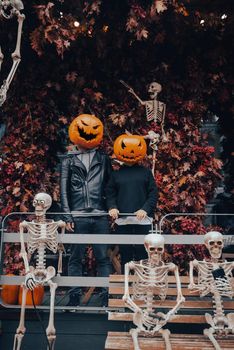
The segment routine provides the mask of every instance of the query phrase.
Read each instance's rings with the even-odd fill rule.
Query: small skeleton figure
[[[166,108],[166,104],[162,102],[157,99],[158,94],[162,91],[162,87],[159,83],[155,82],[150,83],[148,90],[150,97],[151,100],[146,101],[142,101],[141,99],[129,85],[124,82],[124,81],[120,80],[120,81],[124,86],[128,88],[128,90],[140,103],[140,104],[145,106],[146,112],[147,121],[153,121],[158,123],[162,126],[161,127],[163,138],[165,140],[164,124]]]
[[[130,330],[134,346],[134,350],[140,350],[138,342],[138,334],[142,334],[144,336],[153,337],[159,332],[165,340],[166,350],[171,350],[171,346],[169,338],[170,333],[168,329],[161,329],[172,317],[178,310],[185,299],[182,295],[179,275],[177,266],[172,263],[164,263],[162,260],[162,255],[164,251],[164,239],[162,235],[158,234],[149,234],[145,236],[144,246],[148,254],[148,259],[137,262],[132,261],[126,264],[125,265],[125,291],[123,299],[128,307],[134,312],[133,323],[138,327]],[[166,314],[160,312],[156,312],[154,304],[155,300],[165,300],[167,295],[168,283],[168,276],[169,272],[174,273],[176,279],[177,293],[177,301],[175,306]],[[135,279],[132,285],[133,293],[130,297],[129,290],[129,278],[130,272],[131,270],[134,274]],[[141,306],[137,305],[137,301],[143,301],[145,305]]]
[[[25,309],[27,289],[33,291],[36,286],[48,284],[50,288],[51,299],[50,300],[50,308],[49,323],[46,332],[49,344],[50,344],[50,349],[53,350],[56,337],[56,332],[54,326],[54,309],[55,293],[57,286],[52,280],[56,273],[55,268],[52,266],[46,267],[46,248],[55,253],[63,248],[58,246],[63,244],[58,244],[58,229],[61,228],[61,234],[65,233],[65,224],[62,220],[55,222],[56,221],[46,219],[46,212],[50,207],[52,203],[52,199],[51,196],[45,193],[39,193],[34,198],[33,205],[35,209],[35,220],[29,222],[24,220],[20,225],[20,232],[21,250],[20,254],[24,261],[26,275],[25,280],[22,286],[23,290],[21,312],[19,325],[16,331],[13,348],[13,350],[20,350],[22,341],[26,330],[25,325]],[[24,232],[28,233],[27,250],[30,255],[37,251],[36,267],[29,266],[28,254],[27,256],[24,240]],[[58,273],[61,273],[61,259],[59,262]],[[61,258],[61,251],[59,255]]]
[[[204,235],[204,243],[210,254],[210,260],[206,260],[200,261],[194,260],[190,262],[190,281],[189,288],[191,291],[199,291],[201,297],[212,294],[214,306],[214,316],[208,313],[205,314],[206,321],[212,327],[204,330],[204,334],[210,339],[216,350],[222,350],[214,336],[214,335],[223,336],[234,333],[234,313],[224,314],[222,297],[226,297],[233,298],[234,292],[231,281],[232,277],[232,271],[234,268],[234,262],[229,262],[220,259],[222,254],[222,250],[224,246],[224,241],[223,236],[220,232],[212,231]],[[198,284],[194,283],[193,271],[195,267],[198,273]]]
[[[18,66],[21,60],[21,56],[20,51],[21,41],[23,22],[26,16],[20,12],[24,9],[23,4],[21,0],[0,0],[0,15],[6,19],[10,19],[15,16],[17,17],[18,23],[17,38],[15,50],[11,55],[13,62],[11,69],[6,80],[4,80],[2,85],[0,89],[0,106],[2,106],[5,101],[7,96],[7,92],[15,74]],[[4,57],[0,46],[0,71]]]

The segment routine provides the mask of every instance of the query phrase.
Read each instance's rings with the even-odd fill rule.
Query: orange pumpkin
[[[103,136],[103,125],[102,123],[96,116],[88,114],[82,114],[75,118],[72,122],[69,127],[69,137],[70,139],[73,143],[86,149],[91,149],[96,147],[101,143]]]
[[[5,304],[9,304],[13,305],[17,304],[18,300],[19,287],[21,286],[17,285],[3,285],[2,287],[1,296],[2,300]],[[8,274],[5,276],[14,276],[14,274]]]
[[[117,159],[125,163],[130,164],[134,164],[138,162],[144,158],[146,154],[147,148],[146,142],[145,141],[143,137],[138,135],[132,135],[122,134],[115,140],[114,145],[114,153]]]
[[[44,287],[42,286],[37,286],[33,291],[34,298],[35,304],[36,305],[41,305],[43,301],[44,295]],[[31,306],[33,305],[32,296],[31,290],[27,290],[26,301],[26,305],[30,305]],[[23,289],[24,288],[20,287],[18,299],[18,304],[22,305],[22,293]]]

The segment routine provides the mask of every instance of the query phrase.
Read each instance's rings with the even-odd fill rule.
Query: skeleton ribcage
[[[168,286],[168,267],[165,266],[153,268],[143,266],[139,264],[135,266],[135,274],[136,278],[132,285],[133,289],[133,294],[132,296],[133,300],[146,300],[149,296],[150,293],[152,296],[157,294],[160,299],[164,300],[166,297]]]
[[[27,226],[28,232],[28,239],[27,244],[28,252],[32,254],[38,247],[40,243],[43,243],[47,249],[51,250],[53,253],[57,253],[58,243],[57,237],[58,231],[57,232],[58,226],[59,225],[55,222],[43,224],[33,223],[34,222],[29,222]]]
[[[155,100],[157,101],[146,101],[146,106],[145,104],[146,112],[147,121],[151,121],[154,120],[159,123],[162,123],[164,114],[164,110],[163,103],[161,107],[159,101]]]
[[[219,293],[220,296],[232,297],[234,293],[230,283],[230,279],[232,276],[232,267],[231,263],[220,263],[218,267],[223,268],[223,269],[225,273],[225,277],[222,277],[215,279],[212,272],[214,271],[214,264],[210,263],[199,262],[198,267],[198,285],[201,291],[200,293],[202,297],[210,293]]]

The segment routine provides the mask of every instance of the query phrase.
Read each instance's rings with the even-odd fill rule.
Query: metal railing
[[[63,235],[61,234],[58,235],[59,242],[66,244],[109,244],[107,245],[135,244],[139,245],[143,244],[145,235],[113,234],[85,234],[67,233]],[[19,233],[13,232],[9,232],[5,229],[6,221],[16,215],[21,217],[26,215],[28,216],[35,215],[34,211],[25,213],[19,212],[15,212],[7,215],[4,219],[2,223],[1,248],[0,257],[1,267],[0,280],[0,284],[19,285],[25,280],[24,276],[7,276],[2,274],[4,255],[4,245],[7,243],[16,243],[20,242],[20,237]],[[108,277],[94,277],[56,276],[52,279],[61,287],[109,287],[109,281]],[[179,244],[186,245],[203,244],[203,235],[186,234],[186,235],[167,234],[164,236],[165,240],[165,244]],[[234,214],[212,213],[171,213],[162,217],[159,223],[159,227],[151,225],[151,233],[162,233],[165,222],[171,221],[173,217],[184,216],[192,217],[197,216],[234,216]],[[75,215],[79,217],[107,216],[107,213],[82,213],[76,212]],[[225,236],[225,240],[229,240],[230,244],[234,243],[232,234]],[[121,216],[135,216],[133,213],[120,213]],[[50,215],[59,215],[62,219],[62,215],[67,215],[64,213],[47,213]],[[25,242],[27,242],[27,233],[25,233]],[[42,308],[47,308],[43,306]]]

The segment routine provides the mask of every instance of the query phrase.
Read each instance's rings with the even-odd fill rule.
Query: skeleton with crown
[[[45,193],[39,193],[34,197],[33,204],[35,211],[35,219],[32,221],[24,221],[20,223],[20,234],[21,250],[20,254],[24,261],[26,277],[22,286],[23,290],[21,312],[19,325],[16,331],[13,348],[13,350],[20,350],[22,341],[26,330],[25,325],[25,315],[26,295],[28,290],[33,291],[35,287],[40,286],[48,285],[50,289],[50,307],[49,322],[46,331],[48,341],[50,345],[50,349],[53,350],[56,337],[56,333],[54,325],[54,311],[55,293],[57,286],[52,280],[56,273],[55,268],[51,266],[46,267],[46,248],[56,254],[58,250],[60,258],[59,260],[58,273],[61,273],[62,265],[61,261],[62,251],[63,248],[61,243],[58,243],[58,230],[60,229],[62,235],[65,231],[65,223],[61,221],[46,220],[46,212],[50,207],[52,203],[52,199],[51,196]],[[36,252],[36,267],[30,266],[29,265],[28,253],[30,255]],[[24,239],[24,232],[28,234],[27,251],[26,250]]]
[[[169,337],[170,333],[168,329],[164,329],[162,328],[176,313],[185,299],[184,298],[181,291],[181,285],[177,266],[172,263],[164,263],[162,259],[162,255],[164,251],[164,239],[162,235],[158,234],[149,234],[145,236],[144,246],[148,254],[148,259],[137,262],[133,261],[125,264],[125,291],[123,299],[128,307],[134,312],[133,323],[138,327],[130,330],[134,346],[134,350],[140,350],[138,339],[138,335],[142,334],[143,336],[154,337],[157,333],[161,334],[164,339],[166,347],[166,350],[171,350],[171,346]],[[174,273],[176,281],[177,295],[175,306],[166,314],[156,311],[154,303],[156,299],[165,300],[167,295],[168,283],[168,277],[169,273]],[[133,291],[131,296],[129,292],[129,280],[130,272],[134,273],[134,280],[132,285]],[[136,301],[142,301],[144,302],[143,306],[138,306]]]
[[[215,335],[225,337],[226,335],[234,333],[234,313],[225,314],[223,307],[223,297],[233,298],[234,290],[232,284],[232,271],[234,268],[234,262],[228,262],[221,259],[222,251],[224,244],[223,236],[220,232],[214,231],[210,231],[204,237],[204,242],[210,254],[210,259],[200,261],[194,260],[190,262],[190,281],[189,288],[191,291],[199,291],[201,298],[212,293],[214,308],[214,315],[207,313],[205,315],[206,320],[210,327],[209,329],[205,329],[204,333],[210,340],[216,350],[221,350],[220,346],[215,338]],[[196,285],[194,282],[194,269],[196,269],[198,273],[198,281]]]

